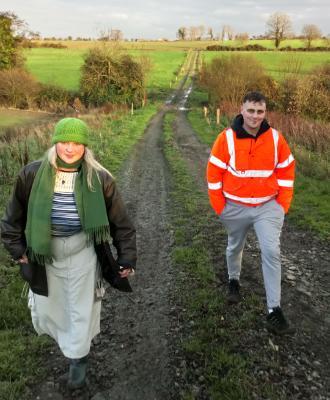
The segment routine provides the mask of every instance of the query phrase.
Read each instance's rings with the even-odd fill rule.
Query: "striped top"
[[[81,231],[82,228],[75,200],[74,191],[75,180],[77,176],[78,172],[71,172],[57,171],[55,182],[51,216],[51,232],[52,236],[60,236],[65,237],[73,235]]]

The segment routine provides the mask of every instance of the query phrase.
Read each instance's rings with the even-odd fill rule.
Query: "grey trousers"
[[[224,225],[228,234],[228,243],[226,251],[227,264],[229,279],[235,279],[239,280],[241,270],[242,256],[248,230],[253,227],[256,233],[261,251],[262,263],[262,269],[268,308],[272,308],[280,305],[281,293],[281,273],[280,250],[280,235],[284,219],[284,209],[274,200],[269,201],[259,206],[251,207],[240,205],[227,199],[226,205],[219,218]]]

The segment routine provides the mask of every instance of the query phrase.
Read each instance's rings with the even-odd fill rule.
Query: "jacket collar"
[[[254,136],[248,133],[243,127],[243,118],[242,114],[240,114],[235,117],[231,126],[231,127],[236,133],[236,135],[238,139],[248,138],[252,138],[256,139],[262,134],[267,131],[270,127],[266,119],[263,120],[258,132],[256,136]]]

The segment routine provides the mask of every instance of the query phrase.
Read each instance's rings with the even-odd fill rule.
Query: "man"
[[[265,118],[266,112],[266,99],[260,92],[250,92],[244,97],[241,109],[241,114],[236,117],[231,128],[224,130],[217,138],[212,149],[207,168],[208,190],[211,205],[224,225],[228,234],[228,243],[226,253],[229,282],[228,302],[233,305],[241,300],[239,282],[243,249],[249,228],[254,227],[260,246],[262,261],[262,268],[268,306],[267,325],[268,330],[276,334],[290,333],[292,331],[280,307],[281,285],[280,245],[279,240],[284,218],[284,214],[288,212],[293,194],[294,172],[295,162],[288,145],[281,133],[270,127]]]

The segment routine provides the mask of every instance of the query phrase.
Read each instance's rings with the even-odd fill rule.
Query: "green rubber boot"
[[[87,356],[80,359],[70,359],[69,375],[68,380],[68,387],[71,389],[78,389],[83,387],[86,383],[87,361]]]

